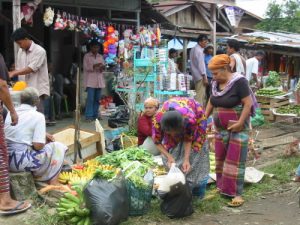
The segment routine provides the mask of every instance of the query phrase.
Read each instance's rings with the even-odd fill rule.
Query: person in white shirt
[[[169,50],[168,65],[168,72],[169,74],[173,73],[177,73],[177,74],[181,72],[179,71],[178,66],[175,61],[178,56],[178,51],[176,49],[172,48]]]
[[[229,39],[227,42],[227,53],[230,57],[231,61],[230,63],[230,67],[232,72],[236,72],[240,74],[245,75],[246,67],[246,62],[244,58],[239,53],[240,45],[238,41],[234,39]]]
[[[9,156],[9,167],[11,172],[31,171],[36,181],[46,182],[52,185],[59,185],[58,176],[62,167],[67,147],[61,143],[55,142],[53,136],[46,133],[46,124],[44,115],[36,110],[36,107],[39,102],[39,92],[34,88],[30,87],[23,90],[21,94],[21,105],[15,109],[20,120],[16,126],[11,126],[11,114],[7,115],[4,128]]]
[[[260,60],[261,62],[265,55],[266,54],[262,51],[257,51],[255,54],[255,56],[247,60],[246,61],[246,77],[249,82],[253,81],[256,82],[257,87],[260,87],[260,83],[258,79],[258,72]]]

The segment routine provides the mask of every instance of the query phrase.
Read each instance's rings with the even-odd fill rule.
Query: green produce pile
[[[283,106],[277,109],[276,108],[276,113],[283,114],[297,114],[295,115],[300,116],[300,106],[298,105],[289,105],[287,106]]]
[[[256,94],[258,96],[272,97],[284,95],[286,93],[281,91],[280,92],[277,88],[271,87],[267,88],[263,88],[257,91]]]
[[[75,196],[70,193],[65,193],[63,198],[60,199],[56,209],[58,213],[58,216],[62,218],[66,221],[71,225],[90,225],[91,223],[90,214],[90,210],[86,208],[82,190],[82,188],[78,187],[73,187],[76,191],[77,192],[77,196]]]
[[[269,71],[269,75],[266,81],[266,86],[269,87],[279,87],[281,84],[280,78],[279,74],[275,71]]]
[[[139,165],[137,170],[131,175],[127,178],[138,188],[145,188],[149,185],[148,184],[144,179],[144,177],[150,168],[154,167],[156,164],[153,159],[153,157],[150,153],[145,150],[141,148],[135,147],[131,147],[123,150],[115,151],[106,155],[97,157],[96,159],[100,163],[104,165],[111,165],[115,167],[119,168],[123,170],[130,164],[134,161],[136,161],[140,162],[140,165]],[[125,176],[129,174],[134,168],[135,170],[135,165],[131,165],[129,169],[125,171]]]

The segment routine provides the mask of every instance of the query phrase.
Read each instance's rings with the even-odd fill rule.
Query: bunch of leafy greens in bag
[[[150,168],[150,167],[144,164],[139,164],[141,165],[136,164],[132,164],[132,163],[131,161],[127,161],[122,163],[121,166],[122,169],[128,168],[125,172],[125,176],[130,175],[126,178],[133,183],[136,188],[141,189],[145,189],[150,186],[149,185],[144,179],[144,177]],[[131,163],[132,165],[131,167],[130,165]],[[129,169],[128,167],[129,166]]]
[[[277,87],[281,85],[280,77],[278,73],[275,71],[269,71],[269,75],[266,81],[266,86],[269,87]]]
[[[143,164],[150,167],[155,165],[155,162],[153,161],[153,157],[150,153],[145,150],[141,148],[135,147],[131,147],[123,150],[117,151],[107,154],[106,155],[97,157],[97,160],[102,164],[107,165],[111,165],[116,167],[120,167],[122,162],[131,161],[138,161]]]

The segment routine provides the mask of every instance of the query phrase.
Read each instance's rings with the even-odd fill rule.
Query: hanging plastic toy
[[[43,19],[45,26],[49,27],[50,26],[53,24],[54,18],[54,11],[51,7],[47,7],[49,8],[46,8],[43,18]]]

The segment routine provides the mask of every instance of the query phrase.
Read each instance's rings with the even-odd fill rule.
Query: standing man
[[[251,58],[246,61],[246,77],[249,82],[253,81],[256,82],[256,85],[259,89],[260,85],[260,81],[258,79],[258,74],[259,64],[262,60],[264,58],[265,54],[263,51],[257,51],[255,54],[255,56]]]
[[[195,100],[201,104],[202,105],[204,105],[206,101],[206,86],[208,85],[208,81],[206,71],[204,53],[204,49],[207,45],[208,41],[208,37],[205,35],[199,35],[198,39],[197,40],[197,45],[191,50],[190,57],[191,72],[195,83],[195,87],[196,93]]]
[[[227,42],[227,54],[229,55],[231,60],[230,65],[231,70],[233,73],[236,72],[241,73],[239,74],[245,75],[246,73],[246,61],[239,53],[240,45],[238,41],[234,39],[229,39]]]
[[[39,93],[40,102],[38,106],[38,111],[44,114],[44,101],[46,97],[50,95],[50,87],[48,73],[47,60],[46,51],[42,47],[31,40],[30,36],[27,31],[23,28],[19,28],[13,32],[12,37],[11,35],[12,40],[18,44],[20,48],[18,52],[16,64],[16,70],[9,72],[9,77],[11,78],[19,76],[19,80],[25,81],[29,87],[33,87],[37,89]]]
[[[83,61],[84,77],[85,85],[87,93],[87,97],[85,113],[86,121],[90,122],[98,118],[99,103],[101,95],[101,89],[105,87],[105,82],[103,74],[105,67],[105,63],[102,55],[99,54],[100,45],[98,41],[92,40],[90,43],[90,50],[84,57]]]

